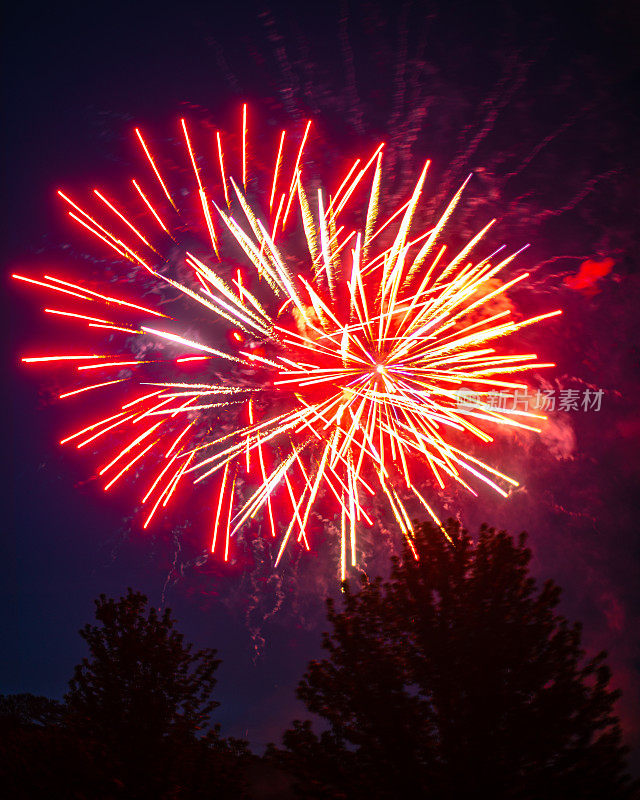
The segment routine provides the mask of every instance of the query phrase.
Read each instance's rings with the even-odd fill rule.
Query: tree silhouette
[[[105,786],[100,774],[102,764],[96,763],[93,752],[82,739],[75,736],[65,725],[65,709],[63,704],[45,697],[23,694],[0,696],[0,785],[3,797],[13,798],[56,797],[94,797],[109,796],[96,791]]]
[[[184,643],[183,635],[174,630],[174,621],[168,608],[160,616],[155,608],[147,609],[148,601],[144,595],[129,589],[128,594],[118,601],[102,595],[96,602],[96,618],[100,625],[87,624],[79,633],[89,646],[89,657],[76,667],[66,699],[70,718],[76,727],[105,741],[117,738],[117,743],[126,748],[143,737],[148,740],[182,739],[195,736],[208,728],[211,713],[219,704],[211,698],[216,682],[214,675],[220,663],[214,650],[207,649],[192,653],[192,645]]]
[[[155,800],[186,798],[240,798],[245,796],[243,772],[258,759],[249,754],[245,741],[221,738],[218,726],[211,727],[210,716],[218,704],[211,696],[216,683],[214,675],[220,663],[213,649],[193,651],[192,645],[184,642],[169,609],[160,614],[148,605],[147,597],[131,590],[117,601],[102,595],[96,601],[96,624],[88,624],[79,632],[88,644],[89,654],[75,669],[64,704],[29,695],[0,697],[0,783],[4,797],[29,798],[42,796],[116,799],[151,798]]]
[[[107,760],[107,782],[120,788],[125,797],[208,797],[213,788],[220,797],[239,797],[239,788],[234,777],[237,759],[247,753],[245,742],[221,739],[218,726],[211,728],[210,715],[219,704],[211,697],[216,683],[215,673],[221,663],[213,649],[194,650],[174,628],[175,622],[169,609],[160,614],[148,605],[147,597],[130,589],[126,596],[116,600],[101,595],[96,602],[96,625],[87,624],[79,633],[89,646],[89,655],[76,668],[66,696],[67,713],[66,724],[77,736],[93,746],[98,760]]]
[[[357,591],[345,583],[341,610],[327,600],[331,632],[323,636],[327,659],[311,662],[297,692],[311,713],[321,716],[327,729],[318,737],[309,722],[298,722],[284,735],[285,750],[271,749],[271,756],[297,775],[304,797],[389,798],[416,796],[428,798],[488,797],[524,800],[580,798],[627,798],[638,792],[625,772],[625,752],[613,707],[619,693],[609,688],[610,674],[603,652],[588,660],[581,648],[581,628],[557,613],[560,589],[550,580],[539,590],[529,572],[530,555],[524,533],[517,539],[483,526],[476,543],[452,520],[446,526],[452,545],[428,522],[416,534],[417,561],[406,548],[403,559],[394,559],[389,581],[361,579]]]
[[[28,693],[22,693],[13,695],[0,695],[0,731],[10,731],[19,728],[37,728],[59,723],[63,713],[63,707],[61,703],[43,696],[38,696]]]

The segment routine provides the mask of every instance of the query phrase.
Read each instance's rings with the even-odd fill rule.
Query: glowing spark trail
[[[152,307],[91,286],[82,278],[72,282],[47,275],[12,277],[64,301],[64,309],[44,308],[55,324],[107,329],[106,349],[23,357],[25,363],[53,363],[75,379],[59,397],[112,397],[112,411],[61,440],[81,449],[92,443],[104,450],[97,477],[107,479],[104,489],[142,478],[141,504],[146,505],[144,529],[189,485],[212,481],[210,551],[228,561],[233,536],[262,513],[278,548],[277,565],[291,546],[307,548],[314,532],[314,509],[338,522],[340,575],[358,563],[358,532],[372,524],[371,496],[382,498],[413,550],[413,515],[422,508],[440,526],[428,489],[454,482],[475,494],[482,483],[504,496],[518,482],[468,451],[470,441],[488,445],[502,426],[536,432],[543,417],[521,408],[497,408],[488,401],[495,390],[527,390],[514,374],[552,366],[532,354],[499,349],[499,340],[560,313],[555,311],[518,320],[499,298],[528,274],[502,279],[517,255],[478,254],[494,220],[448,258],[442,236],[468,182],[468,178],[437,220],[418,224],[430,162],[426,163],[408,200],[389,210],[382,192],[383,144],[365,159],[356,159],[334,187],[320,188],[305,159],[312,121],[294,136],[283,130],[261,169],[258,148],[249,147],[246,103],[239,133],[223,137],[234,151],[226,158],[219,130],[212,139],[180,120],[186,188],[175,169],[169,182],[157,165],[170,163],[163,153],[156,162],[139,128],[135,128],[156,191],[146,191],[133,179],[135,211],[128,212],[95,188],[83,207],[60,191],[73,219],[93,236],[94,245],[135,269],[132,286],[162,302]],[[83,371],[108,368],[111,379],[79,385]],[[261,199],[247,196],[255,184],[265,187]],[[201,153],[212,153],[215,169],[207,169]],[[192,231],[188,250],[179,245],[185,230]],[[227,169],[235,163],[242,167],[239,181]],[[196,381],[184,380],[184,369],[199,372]],[[198,200],[180,207],[177,198],[193,198]],[[251,152],[251,177],[247,171],[247,152]]]

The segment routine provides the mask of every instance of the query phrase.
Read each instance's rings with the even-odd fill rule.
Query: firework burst
[[[527,389],[513,374],[544,367],[533,353],[499,352],[495,342],[560,311],[516,321],[498,298],[529,275],[525,272],[503,283],[497,279],[519,253],[475,256],[493,221],[451,256],[441,238],[468,178],[438,219],[426,226],[421,221],[420,204],[429,164],[425,164],[410,197],[392,213],[385,209],[382,181],[383,144],[364,160],[357,159],[331,194],[311,185],[306,166],[311,122],[294,138],[282,131],[268,172],[251,166],[246,104],[236,144],[225,150],[221,133],[210,134],[206,146],[214,158],[206,167],[195,149],[187,121],[180,122],[185,164],[190,167],[191,192],[179,192],[139,128],[134,131],[149,172],[147,184],[131,181],[135,210],[128,211],[95,188],[95,212],[59,191],[72,220],[92,235],[97,244],[136,266],[134,287],[142,277],[146,292],[162,304],[54,276],[14,278],[45,289],[63,303],[44,310],[62,321],[108,333],[108,351],[29,356],[23,362],[51,362],[91,379],[60,394],[60,399],[106,391],[114,397],[112,412],[61,439],[81,449],[101,445],[109,453],[97,469],[106,491],[132,476],[141,484],[142,524],[145,529],[169,504],[181,484],[213,480],[211,551],[228,560],[232,536],[258,514],[265,514],[272,537],[280,537],[276,565],[293,542],[309,549],[310,515],[320,502],[339,518],[341,578],[349,563],[356,566],[358,529],[372,525],[371,497],[382,496],[411,546],[413,507],[423,507],[439,526],[438,517],[425,497],[429,487],[454,482],[475,494],[473,484],[483,483],[505,496],[516,481],[466,451],[465,438],[488,443],[499,426],[536,431],[542,416],[520,409],[495,409],[487,402],[489,391]],[[207,247],[183,249],[178,263],[174,254],[194,226],[206,235]],[[187,196],[186,206],[197,200],[199,224],[178,199]],[[183,367],[199,370],[197,380],[185,381]],[[475,403],[460,403],[464,391],[473,391]]]

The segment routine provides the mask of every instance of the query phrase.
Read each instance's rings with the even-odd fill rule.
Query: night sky
[[[8,278],[12,271],[27,273],[72,262],[94,276],[99,263],[87,259],[54,194],[59,187],[85,190],[128,180],[137,157],[130,141],[135,125],[165,136],[183,114],[195,120],[227,120],[248,100],[270,134],[311,115],[330,163],[336,150],[350,156],[384,137],[398,178],[392,189],[400,196],[428,156],[444,193],[466,169],[476,174],[471,203],[459,222],[461,235],[496,215],[509,245],[533,242],[521,264],[532,272],[530,288],[511,297],[520,310],[564,308],[563,320],[526,340],[559,367],[546,377],[548,389],[603,389],[602,410],[557,412],[540,438],[505,437],[495,448],[506,472],[519,476],[524,487],[506,501],[485,494],[473,501],[448,491],[435,502],[443,516],[459,516],[472,532],[482,522],[529,533],[536,576],[555,578],[564,589],[562,608],[569,618],[583,620],[588,650],[608,649],[616,683],[625,693],[619,708],[629,743],[640,743],[640,533],[640,417],[640,270],[638,240],[640,157],[638,145],[640,42],[639,12],[630,3],[584,4],[579,19],[544,2],[524,15],[515,4],[448,3],[389,5],[375,3],[250,4],[235,3],[104,3],[50,6],[15,4],[8,9],[3,36],[3,299],[6,439],[3,549],[1,693],[31,692],[60,698],[83,649],[77,630],[93,616],[93,600],[100,592],[119,596],[129,585],[172,607],[188,639],[219,650],[218,716],[225,733],[247,737],[258,751],[305,710],[295,700],[294,688],[308,660],[320,653],[324,593],[336,590],[333,554],[323,548],[276,574],[267,562],[246,575],[240,568],[199,563],[204,544],[187,508],[156,534],[141,533],[125,494],[107,498],[92,478],[88,462],[62,451],[55,443],[73,420],[52,398],[56,388],[52,370],[30,370],[18,362],[22,354],[35,351],[50,331],[34,296]],[[385,540],[379,560],[394,546]]]

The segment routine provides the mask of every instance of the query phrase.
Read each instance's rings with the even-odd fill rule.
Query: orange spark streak
[[[189,136],[187,130],[185,119],[181,119],[181,124],[186,142],[191,162],[193,169],[198,185],[199,190],[202,191],[203,187],[201,181],[198,168],[196,163],[194,153],[191,144]]]
[[[78,367],[79,372],[81,370],[94,369],[108,366],[110,367],[137,366],[142,364],[153,363],[157,362],[140,360],[141,361],[129,361],[113,362],[109,362],[102,364],[83,366]]]
[[[68,212],[71,217],[88,230],[125,258],[129,257],[133,260],[137,262],[153,275],[154,271],[149,267],[143,259],[123,242],[114,236],[93,219],[90,215],[68,198],[62,191],[58,191],[58,195],[79,212],[83,216],[93,224],[91,225],[85,222],[72,212]],[[97,231],[100,230],[102,234]]]
[[[115,241],[111,241],[106,237],[102,235],[90,225],[81,219],[75,214],[72,212],[68,212],[69,216],[80,224],[115,251],[124,258],[126,258],[126,253],[115,244]]]
[[[193,426],[194,422],[189,422],[183,430],[176,438],[165,454],[166,459],[176,447],[178,444],[184,437],[189,430]]]
[[[107,320],[102,319],[79,314],[72,312],[51,309],[45,308],[44,310],[46,313],[80,319],[96,323],[100,323],[109,324]]]
[[[150,523],[158,507],[166,494],[171,488],[175,479],[180,475],[183,465],[180,465],[174,475],[167,484],[162,492],[156,500],[156,502],[147,518],[146,519],[143,525],[143,529],[146,529]],[[173,462],[174,458],[162,472],[160,478],[166,472]]]
[[[132,184],[138,192],[143,201],[149,209],[156,220],[160,226],[166,233],[170,235],[170,233],[167,227],[163,221],[136,181],[132,179]]]
[[[176,453],[172,458],[158,475],[145,496],[143,497],[142,502],[144,505],[162,478],[170,468],[175,460],[179,456]],[[160,498],[161,500],[162,494]]]
[[[160,317],[167,318],[165,315],[158,311],[141,306],[113,297],[101,294],[92,290],[77,286],[74,284],[52,276],[46,275],[44,277],[49,280],[59,283],[63,285],[72,287],[91,296],[99,298],[108,303],[113,303],[131,308]]]
[[[60,288],[60,287],[40,281],[22,276],[14,273],[11,277],[15,279],[44,287],[58,292],[77,297],[81,299],[91,301],[91,298],[79,293]]]
[[[156,391],[155,391],[142,396],[122,406],[122,409],[125,409],[144,401],[145,400],[158,395],[164,390],[161,389]]]
[[[209,202],[203,187],[188,133],[185,120],[182,118],[181,123],[185,138],[194,173],[198,184],[199,196],[206,224],[214,251],[219,260],[219,255],[217,247],[217,240],[209,208]]]
[[[116,326],[111,324],[106,324],[90,323],[88,327],[93,328],[97,328],[113,330],[118,331],[125,332],[132,335],[141,335],[141,332],[130,328],[120,326]]]
[[[165,507],[173,495],[183,474],[186,470],[190,463],[193,458],[193,455],[188,458],[180,468],[170,484],[171,487],[168,493],[165,497],[162,504],[164,508]]]
[[[131,414],[122,418],[120,414],[116,416],[121,418],[111,425],[99,431],[76,446],[80,449],[101,436],[133,418],[136,414]]]
[[[226,461],[221,486],[219,492],[217,509],[213,529],[213,535],[211,547],[211,552],[214,553],[216,544],[218,528],[223,502],[224,494],[229,466],[229,461]]]
[[[166,196],[173,208],[177,211],[177,208],[166,186],[145,142],[139,129],[135,127],[135,132],[153,169],[154,172]]]
[[[261,475],[263,482],[267,481],[263,453],[261,444],[258,444],[257,449]],[[276,535],[275,530],[275,526],[271,501],[271,497],[268,497],[267,502],[268,515],[272,536],[274,539]]]
[[[242,180],[243,186],[246,192],[247,174],[247,154],[246,150],[247,144],[247,105],[243,103],[242,116]]]
[[[76,438],[83,434],[92,430],[99,426],[112,420],[120,417],[125,416],[123,412],[120,412],[114,415],[95,423],[59,441],[61,445]]]
[[[91,390],[118,383],[125,381],[127,379],[118,379],[114,380],[92,385],[60,394],[58,399],[61,399],[78,394]]]
[[[269,210],[272,211],[274,197],[276,189],[277,181],[280,169],[282,153],[285,136],[285,130],[282,130],[278,150],[274,167],[271,193],[270,197]]]
[[[162,421],[150,427],[139,436],[126,446],[106,465],[97,473],[101,476],[113,466],[127,453],[155,431],[164,421]]]
[[[155,249],[133,224],[105,197],[95,188],[94,193],[129,227],[146,246],[155,251]]]
[[[306,143],[311,124],[311,120],[308,120],[298,153],[296,159],[289,190],[289,197],[283,219],[282,227],[284,228],[286,224],[293,199],[298,169],[304,147]]]
[[[108,491],[116,482],[118,480],[136,463],[157,444],[157,440],[149,445],[140,453],[136,456],[129,462],[125,466],[109,483],[105,485],[104,490]]]
[[[53,356],[31,357],[22,358],[21,360],[26,363],[58,361],[67,360],[77,360],[100,359],[107,358],[110,356],[100,355],[61,355],[59,356]]]
[[[224,555],[224,561],[227,562],[229,553],[230,531],[231,517],[233,506],[233,494],[234,496],[236,478],[234,473],[231,489],[229,495],[229,507],[227,520],[226,527],[225,548]]]
[[[228,190],[227,181],[224,168],[223,154],[221,142],[220,132],[218,130],[216,133],[218,154],[223,188],[226,205],[230,210],[230,200]]]

